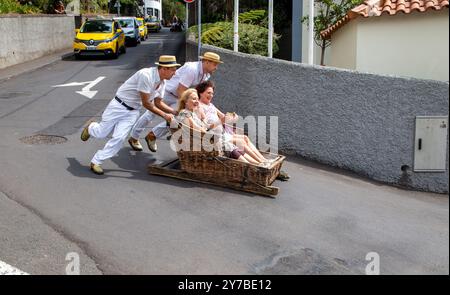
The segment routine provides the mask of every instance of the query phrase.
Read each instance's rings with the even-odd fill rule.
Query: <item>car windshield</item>
[[[82,33],[109,33],[113,30],[112,29],[113,26],[111,21],[87,21],[83,26],[80,31]]]
[[[119,22],[121,26],[121,27],[126,28],[130,28],[134,27],[133,22],[134,24],[133,19],[120,19]]]
[[[143,22],[141,20],[137,20],[137,21],[139,25],[139,26],[143,26]]]

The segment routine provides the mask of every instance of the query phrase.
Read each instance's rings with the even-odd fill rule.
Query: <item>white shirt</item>
[[[218,115],[218,109],[211,103],[208,105],[200,102],[200,107],[203,111],[205,115],[205,120],[208,125],[215,124],[219,124],[209,131],[217,135],[223,135],[222,140],[223,148],[227,151],[231,151],[236,150],[237,146],[233,144],[234,139],[233,137],[233,133],[226,129],[224,129],[220,119]]]
[[[201,102],[199,104],[201,108],[205,114],[206,118],[205,117],[206,122],[210,124],[214,124],[220,122],[220,119],[217,113],[218,109],[211,103],[208,105]]]
[[[155,66],[151,68],[146,68],[142,69],[129,78],[116,92],[116,96],[129,106],[135,109],[140,109],[142,106],[142,100],[139,92],[150,94],[150,99],[152,100],[157,97],[163,97],[165,90],[165,80],[161,81],[158,70]]]
[[[215,124],[219,124],[212,130],[212,131],[217,134],[222,134],[224,130],[221,123],[220,125],[221,121],[217,113],[218,109],[211,103],[208,105],[201,102],[199,103],[200,107],[203,111],[205,115],[205,121],[209,124],[207,125]]]
[[[173,96],[178,97],[177,90],[180,84],[187,88],[194,87],[201,83],[206,81],[210,79],[210,74],[204,74],[203,69],[202,62],[200,61],[198,62],[186,62],[182,67],[177,70],[175,75],[171,79],[167,81],[166,90],[166,94],[170,94]]]

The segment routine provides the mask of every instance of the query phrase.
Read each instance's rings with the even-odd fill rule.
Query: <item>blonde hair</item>
[[[191,89],[188,89],[184,92],[183,93],[179,101],[178,106],[178,112],[183,111],[181,110],[185,109],[187,100],[189,99],[191,95],[195,93],[198,96],[197,90],[193,88],[189,88]]]

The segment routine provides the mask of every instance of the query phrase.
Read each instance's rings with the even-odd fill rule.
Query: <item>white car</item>
[[[131,45],[136,46],[141,42],[140,37],[139,28],[139,24],[136,18],[134,17],[117,17],[113,19],[117,21],[118,21],[125,35],[125,39],[128,44],[133,44]]]

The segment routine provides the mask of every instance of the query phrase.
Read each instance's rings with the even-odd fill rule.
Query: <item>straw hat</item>
[[[202,56],[200,56],[200,59],[205,60],[211,61],[217,63],[223,64],[224,63],[220,60],[220,56],[219,55],[212,52],[207,52]]]
[[[181,66],[181,65],[177,63],[176,58],[175,56],[163,55],[159,57],[159,62],[156,62],[155,64],[162,67],[177,67]]]

